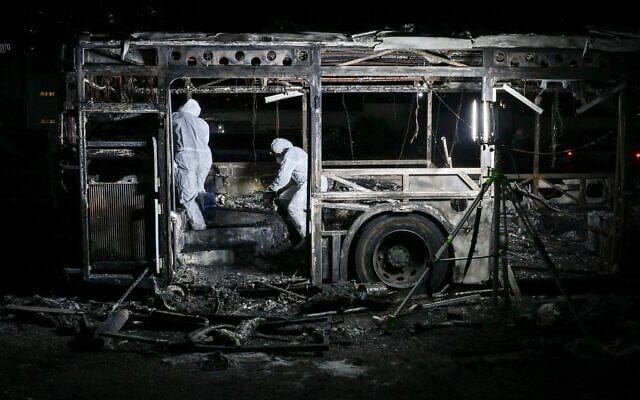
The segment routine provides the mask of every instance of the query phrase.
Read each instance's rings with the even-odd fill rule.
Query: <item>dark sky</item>
[[[185,1],[153,4],[149,2],[121,1],[86,1],[80,2],[55,1],[41,2],[26,1],[3,5],[2,35],[17,39],[24,38],[31,40],[54,40],[60,37],[69,37],[83,31],[102,33],[126,33],[134,31],[264,32],[332,31],[352,33],[376,29],[400,29],[405,24],[413,24],[418,32],[448,35],[463,34],[466,30],[472,34],[508,32],[519,33],[581,33],[593,26],[639,31],[638,15],[632,9],[631,2],[612,1],[590,2],[574,5],[559,1],[513,1],[509,2],[487,1],[389,1],[385,2],[313,1],[298,2],[270,0],[256,3],[236,0]]]

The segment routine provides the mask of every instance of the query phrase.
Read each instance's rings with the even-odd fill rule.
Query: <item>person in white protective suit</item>
[[[308,157],[306,152],[302,149],[293,145],[289,140],[278,138],[272,141],[271,146],[271,150],[280,166],[277,176],[267,190],[272,195],[267,195],[267,202],[270,202],[277,193],[279,201],[279,206],[286,207],[288,215],[301,239],[304,240],[307,235],[306,210],[307,206],[307,197]],[[323,177],[321,184],[321,190],[325,192],[327,185],[327,180]]]
[[[206,224],[196,200],[200,194],[205,192],[204,184],[212,164],[212,157],[209,145],[209,137],[210,133],[209,126],[205,120],[199,117],[201,110],[200,106],[196,100],[190,99],[172,115],[174,151],[175,182],[179,197],[179,201],[184,207],[193,230],[206,230]]]

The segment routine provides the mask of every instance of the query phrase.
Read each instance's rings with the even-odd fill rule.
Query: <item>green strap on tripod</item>
[[[483,196],[495,179],[501,179],[505,176],[496,174],[491,174],[482,185],[479,192],[472,204],[467,210],[464,215],[453,229],[453,230],[447,237],[434,256],[433,260],[429,261],[429,265],[433,265],[441,260],[441,256],[447,247],[451,245],[454,239],[480,201],[482,201]],[[427,266],[414,285],[393,314],[388,314],[387,319],[388,327],[390,328],[394,326],[397,318],[409,299],[412,297],[416,289],[429,275],[431,270],[430,266]]]
[[[501,170],[493,169],[492,168],[490,176],[487,179],[486,183],[490,184],[492,183],[496,183],[500,185],[506,184],[507,182],[506,177]]]

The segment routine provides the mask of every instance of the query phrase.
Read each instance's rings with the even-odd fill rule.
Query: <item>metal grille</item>
[[[122,262],[141,261],[146,258],[145,244],[144,203],[144,194],[142,188],[139,184],[125,183],[99,183],[88,186],[90,254],[92,263],[101,262]]]

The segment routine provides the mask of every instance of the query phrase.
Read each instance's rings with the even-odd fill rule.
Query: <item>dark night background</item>
[[[458,306],[418,312],[402,328],[390,333],[374,323],[370,314],[338,315],[344,321],[330,326],[345,335],[347,342],[337,343],[325,357],[292,356],[288,358],[262,359],[222,371],[216,363],[226,359],[218,353],[198,363],[169,364],[174,354],[142,350],[78,351],[70,346],[70,331],[39,324],[52,322],[33,312],[33,323],[0,315],[0,399],[191,398],[367,398],[484,398],[593,399],[597,398],[638,399],[640,344],[640,301],[638,280],[623,274],[620,280],[596,275],[587,288],[596,293],[578,294],[587,325],[612,351],[582,337],[555,286],[541,291],[549,296],[527,296],[529,310],[506,320],[501,309],[475,307],[468,313]],[[231,0],[143,2],[91,0],[50,2],[6,1],[0,4],[0,227],[4,233],[0,248],[0,306],[22,296],[39,305],[51,306],[42,299],[55,298],[54,308],[88,294],[85,306],[109,308],[123,288],[76,290],[60,271],[79,255],[80,243],[72,233],[79,228],[78,193],[67,193],[61,188],[55,151],[57,118],[64,99],[61,56],[83,32],[104,33],[123,39],[131,32],[328,32],[357,33],[375,30],[401,30],[416,34],[461,37],[503,33],[571,35],[586,35],[593,29],[640,34],[640,20],[633,1],[583,1],[575,4],[559,1],[383,1],[273,1],[251,2]],[[634,143],[628,153],[630,184],[637,194],[640,166],[640,140],[636,139],[638,123],[638,80],[633,89],[635,126],[628,129]],[[604,154],[573,161],[591,171],[612,172],[613,135],[597,149]],[[315,366],[335,363],[370,370],[369,376],[336,377]],[[539,310],[551,304],[551,320],[550,326],[541,325]],[[640,227],[638,197],[630,197],[636,227]],[[430,326],[433,315],[450,323],[446,329]],[[612,102],[597,111],[609,118],[616,114]],[[452,126],[453,118],[443,110],[443,125]],[[629,259],[637,278],[637,253]],[[455,93],[447,98],[455,106],[461,97]],[[570,253],[569,265],[583,262]],[[507,108],[525,107],[512,99]],[[138,303],[152,308],[151,297]],[[548,151],[548,134],[541,151]],[[528,158],[523,172],[531,172]],[[628,245],[627,252],[633,254],[636,246]],[[640,234],[631,232],[636,242]]]
[[[0,205],[4,213],[2,224],[6,232],[12,232],[9,240],[3,242],[3,267],[16,272],[16,279],[2,279],[8,285],[26,280],[30,268],[59,267],[64,254],[68,254],[78,244],[69,241],[68,236],[58,234],[74,224],[76,216],[67,214],[55,195],[55,167],[51,157],[56,118],[59,109],[62,45],[71,46],[81,32],[108,33],[119,37],[135,31],[248,32],[290,32],[315,31],[355,33],[373,30],[409,30],[417,33],[464,37],[496,33],[583,34],[593,27],[638,32],[639,25],[629,3],[585,2],[575,6],[559,2],[380,2],[294,2],[264,2],[256,3],[211,1],[205,2],[169,2],[165,4],[111,1],[85,1],[81,3],[49,2],[13,2],[1,5],[0,43],[10,45],[0,55],[0,183],[3,188]],[[44,91],[58,94],[50,97],[40,95]]]

